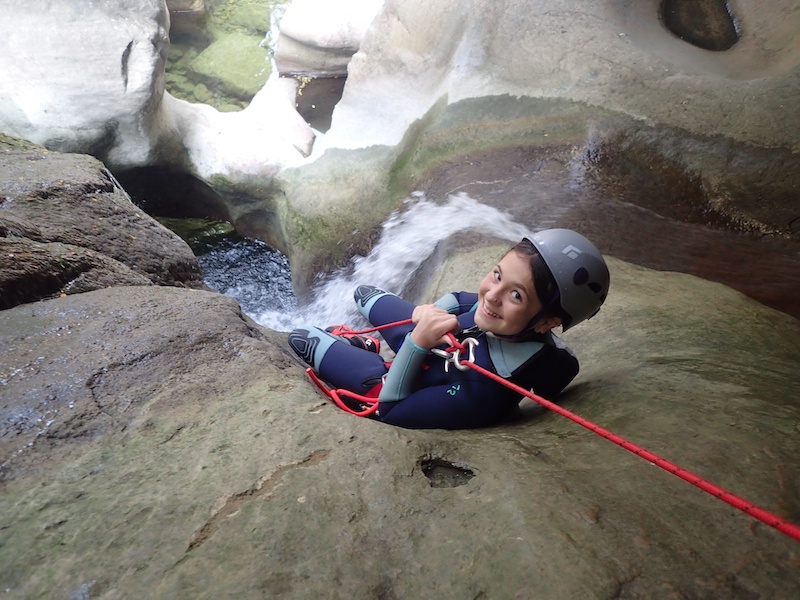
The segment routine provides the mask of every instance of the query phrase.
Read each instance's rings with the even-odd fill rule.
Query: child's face
[[[513,335],[521,332],[535,315],[542,309],[542,304],[535,291],[528,259],[513,251],[506,254],[500,262],[488,273],[479,286],[479,298],[475,318],[476,325],[485,331],[500,335]]]

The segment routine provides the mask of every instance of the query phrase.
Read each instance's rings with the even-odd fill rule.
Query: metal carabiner
[[[430,352],[444,359],[444,366],[445,372],[449,372],[449,365],[452,363],[458,370],[465,371],[469,369],[469,367],[460,363],[461,349],[457,348],[451,352],[433,347]],[[479,345],[479,340],[472,338],[467,338],[460,344],[469,346],[469,361],[474,363],[474,347]]]
[[[474,363],[475,355],[474,348],[479,345],[479,341],[474,338],[467,338],[462,341],[462,344],[469,347],[469,356],[468,361]],[[461,350],[458,350],[453,353],[452,361],[456,368],[462,371],[468,370],[471,367],[461,364],[460,359]]]
[[[453,357],[453,353],[437,348],[432,348],[431,353],[444,359],[444,368],[445,372],[449,372],[449,365]]]

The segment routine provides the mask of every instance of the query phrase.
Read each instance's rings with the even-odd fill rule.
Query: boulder
[[[287,348],[285,336],[254,326],[230,299],[205,291],[149,286],[99,290],[0,310],[0,392],[3,478],[0,496],[0,584],[9,598],[138,596],[210,598],[230,595],[268,597],[522,597],[527,598],[662,597],[791,598],[800,593],[795,567],[796,541],[564,418],[525,400],[517,418],[497,428],[471,431],[409,431],[345,414],[319,395]],[[685,275],[652,271],[611,259],[612,292],[600,315],[564,335],[582,361],[582,373],[559,401],[560,405],[795,523],[799,523],[797,370],[800,330],[797,320],[766,308],[725,287]],[[493,245],[449,256],[428,294],[471,287],[505,247]]]
[[[82,5],[64,1],[54,2],[34,0],[5,6],[0,32],[0,131],[36,142],[52,150],[91,154],[111,164],[142,164],[152,161],[152,139],[157,136],[158,116],[164,87],[164,67],[168,45],[169,17],[164,0],[122,0]]]
[[[0,165],[3,175],[0,185],[0,307],[4,308],[62,294],[78,293],[113,285],[143,285],[150,284],[204,287],[197,259],[185,242],[134,205],[128,196],[101,162],[91,156],[53,152],[0,135]]]
[[[260,45],[263,37],[236,32],[231,32],[220,36],[201,52],[192,62],[192,68],[199,77],[219,84],[224,91],[235,97],[252,97],[262,88],[267,81],[271,72],[271,65],[268,50]]]
[[[92,154],[114,170],[153,165],[167,166],[187,171],[214,183],[213,176],[226,177],[238,185],[241,178],[257,188],[259,175],[272,173],[287,160],[296,160],[309,152],[314,135],[293,107],[296,82],[287,98],[283,83],[274,79],[255,106],[234,115],[223,114],[205,105],[174,100],[164,89],[166,55],[169,44],[169,15],[164,0],[128,0],[91,4],[78,10],[68,1],[50,2],[36,0],[7,7],[0,28],[0,131],[39,143],[52,150]],[[190,16],[203,15],[203,3],[177,3],[172,11],[187,11]],[[205,147],[218,145],[230,151],[209,163]],[[266,58],[266,50],[254,46],[257,61]],[[266,82],[270,65],[266,61],[260,83]],[[241,76],[230,85],[240,88]],[[227,190],[224,184],[216,183],[222,193]],[[254,82],[247,82],[248,91]]]
[[[70,2],[35,0],[8,7],[0,28],[0,129],[57,149],[94,154],[115,171],[151,165],[186,172],[207,182],[221,197],[238,231],[264,240],[288,254],[298,274],[297,287],[306,289],[320,267],[336,267],[368,247],[376,229],[432,168],[475,150],[522,145],[537,148],[556,144],[579,147],[589,156],[598,156],[617,143],[644,139],[647,151],[674,160],[699,179],[714,204],[741,217],[751,228],[796,238],[798,230],[792,190],[796,189],[798,102],[794,102],[800,79],[798,14],[790,0],[741,0],[733,9],[738,38],[728,50],[712,51],[675,32],[685,25],[664,22],[665,4],[655,0],[609,0],[576,6],[574,2],[505,0],[500,2],[392,0],[351,3],[297,0],[286,13],[277,50],[280,64],[244,111],[224,114],[204,104],[177,100],[164,91],[168,14],[161,0],[129,0],[92,4],[79,11]],[[307,76],[345,72],[348,80],[326,133],[320,140],[295,108],[300,83],[293,77],[279,77],[281,70]],[[173,2],[173,13],[203,14],[203,2]],[[205,98],[208,91],[193,84],[197,98]],[[730,183],[728,174],[745,174]]]

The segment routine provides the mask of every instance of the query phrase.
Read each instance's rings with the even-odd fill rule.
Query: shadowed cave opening
[[[659,18],[666,28],[677,37],[700,48],[712,51],[723,51],[728,50],[736,44],[740,37],[739,25],[728,2],[723,0],[662,0],[659,10]]]

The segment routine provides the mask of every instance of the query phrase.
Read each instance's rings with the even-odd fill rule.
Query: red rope
[[[800,527],[793,524],[723,489],[637,445],[519,386],[476,364],[469,361],[461,361],[461,363],[501,383],[547,408],[565,417],[661,468],[675,475],[723,501],[799,541],[800,541]]]
[[[379,404],[376,396],[365,396],[356,394],[345,389],[330,389],[321,381],[312,368],[308,367],[306,371],[312,380],[323,393],[334,401],[335,404],[344,411],[354,415],[363,417],[371,415],[377,411]],[[360,403],[365,405],[365,408],[359,411],[351,408],[342,400],[341,396],[345,396],[353,399]]]
[[[720,487],[715,485],[671,462],[571,412],[544,398],[535,394],[468,360],[460,360],[459,362],[551,410],[676,476],[800,542],[800,527],[789,522],[766,510]],[[364,416],[374,413],[378,407],[377,399],[358,395],[344,390],[328,390],[316,376],[311,368],[307,370],[317,385],[343,409],[352,414]],[[364,411],[355,411],[344,405],[338,394],[343,394],[369,405]],[[362,334],[401,325],[410,324],[412,320],[408,319],[352,333]],[[448,351],[466,351],[465,347],[454,336],[450,335],[452,346]]]

